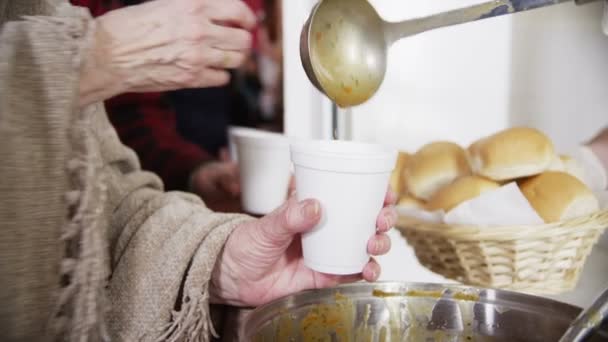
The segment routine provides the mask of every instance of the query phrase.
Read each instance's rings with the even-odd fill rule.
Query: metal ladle
[[[380,87],[386,73],[388,48],[399,39],[434,29],[528,10],[566,2],[572,0],[497,0],[420,18],[393,23],[384,21],[367,0],[321,0],[313,9],[303,28],[300,39],[300,52],[302,64],[308,77],[318,90],[324,93],[340,107],[346,107],[358,105],[370,99]],[[578,4],[590,2],[595,0],[573,0]]]

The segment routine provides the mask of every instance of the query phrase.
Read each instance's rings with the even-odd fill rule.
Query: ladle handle
[[[603,327],[608,325],[608,289],[606,289],[593,303],[590,307],[585,310],[571,323],[569,328],[559,341],[560,342],[581,342],[586,341]],[[603,329],[600,333],[606,333]]]
[[[388,23],[386,30],[386,36],[388,43],[392,43],[402,38],[435,29],[489,18],[521,12],[533,9],[571,1],[573,0],[496,0],[472,6],[445,12],[425,17],[408,20],[396,23]],[[577,4],[581,4],[597,0],[574,0]]]

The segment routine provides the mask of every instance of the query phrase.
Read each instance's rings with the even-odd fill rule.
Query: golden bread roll
[[[408,209],[425,209],[425,203],[422,201],[411,196],[406,195],[402,197],[401,197],[397,204],[397,207]]]
[[[438,189],[460,177],[470,174],[470,168],[468,164],[465,150],[455,143],[439,141],[425,145],[412,156],[405,169],[405,183],[409,193],[419,199],[428,200]]]
[[[439,189],[430,199],[427,204],[427,208],[430,210],[437,210],[441,209],[447,212],[461,203],[479,196],[484,192],[499,188],[500,184],[491,180],[478,176],[473,176],[461,177],[450,184]]]
[[[399,152],[395,167],[391,174],[390,181],[390,187],[393,192],[399,197],[405,193],[403,184],[404,180],[403,174],[405,166],[411,155],[405,152]]]
[[[400,155],[399,159],[402,159],[402,167],[399,174],[399,180],[400,180],[398,185],[399,187],[398,189],[399,197],[405,196],[409,194],[406,181],[406,169],[408,164],[411,160],[412,156],[411,154],[403,154],[405,155]]]
[[[540,131],[532,128],[522,127],[517,127],[505,130],[477,141],[470,146],[468,150],[469,162],[474,173],[496,181],[508,180],[535,175],[547,170],[554,160],[555,154],[553,143],[547,136]]]
[[[575,177],[567,173],[563,172],[548,171],[536,176],[520,181],[519,184],[520,189],[531,205],[536,211],[547,223],[556,222],[593,213],[599,209],[599,204],[597,199],[591,190],[583,183]]]

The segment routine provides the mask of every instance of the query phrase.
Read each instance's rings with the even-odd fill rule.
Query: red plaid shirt
[[[123,143],[133,149],[139,157],[143,168],[159,175],[162,179],[167,190],[187,190],[188,182],[191,172],[202,163],[213,159],[212,155],[203,150],[199,146],[188,141],[179,135],[176,125],[176,114],[169,104],[168,100],[163,93],[130,93],[118,96],[105,102],[106,109],[110,120],[116,129]],[[71,0],[72,4],[89,8],[94,18],[111,10],[120,8],[125,6],[122,0]]]

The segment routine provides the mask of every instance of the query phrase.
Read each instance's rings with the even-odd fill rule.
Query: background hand
[[[191,177],[191,191],[199,195],[211,210],[224,212],[240,212],[240,184],[237,164],[232,162],[211,162],[205,164],[194,171]]]
[[[96,30],[94,42],[87,56],[81,76],[81,105],[103,100],[119,93],[135,92],[163,91],[184,88],[207,87],[223,85],[229,81],[229,73],[225,70],[240,66],[248,56],[252,38],[249,31],[256,25],[256,17],[243,1],[235,0],[157,0],[112,11],[96,19]]]

